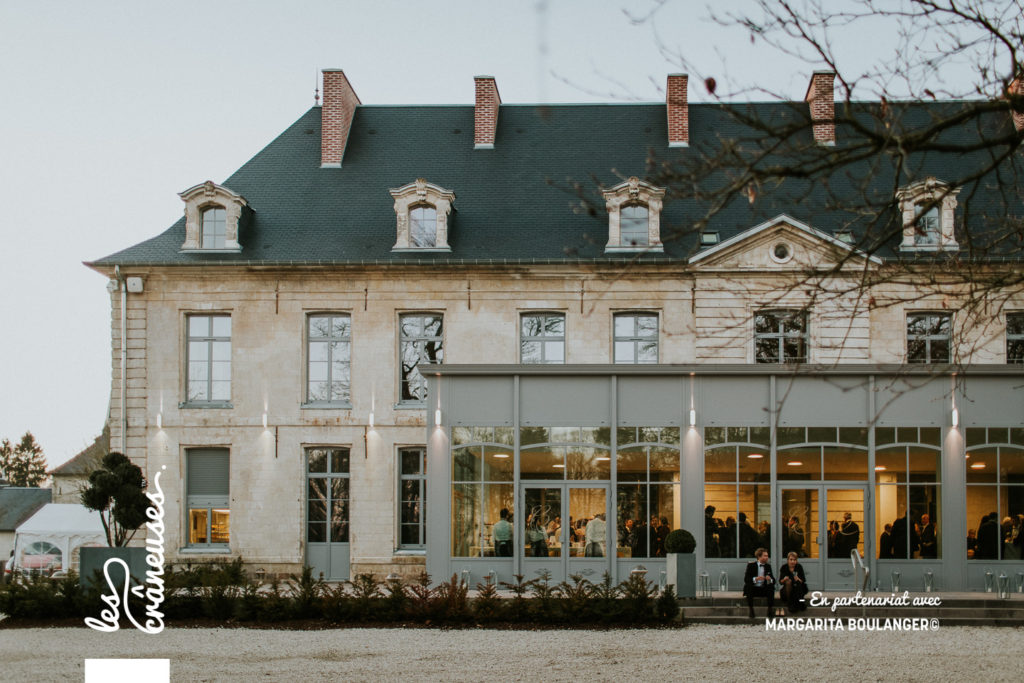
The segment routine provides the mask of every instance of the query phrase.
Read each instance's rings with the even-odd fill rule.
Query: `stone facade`
[[[166,495],[168,561],[179,563],[243,557],[248,564],[279,574],[298,571],[304,560],[305,446],[343,446],[351,449],[351,572],[413,574],[423,556],[397,550],[396,448],[425,444],[428,412],[398,406],[398,315],[414,310],[443,313],[445,362],[461,364],[519,363],[519,314],[535,310],[565,312],[567,364],[611,363],[614,312],[636,310],[658,312],[661,364],[752,363],[751,315],[759,306],[811,306],[811,363],[899,363],[905,354],[905,318],[903,305],[868,309],[851,293],[811,302],[793,285],[810,249],[828,249],[807,236],[784,229],[755,236],[701,266],[684,271],[672,266],[404,267],[228,270],[223,268],[136,268],[130,274],[145,279],[144,293],[128,295],[128,455],[151,476],[166,466],[161,482]],[[186,547],[184,463],[186,448],[214,446],[230,448],[230,552],[194,552]],[[232,319],[232,409],[179,407],[184,392],[186,314],[201,312],[229,313]],[[343,312],[352,315],[351,409],[303,408],[306,316],[314,312]],[[990,362],[1003,362],[1002,336],[990,334],[965,339],[964,361],[973,353]],[[113,360],[112,417],[119,412],[119,293],[112,297]],[[765,257],[766,248],[784,237],[795,252],[788,267]],[[112,418],[112,448],[120,447],[120,423]],[[850,284],[835,276],[831,285],[839,292]],[[373,429],[367,427],[371,410],[376,414]]]

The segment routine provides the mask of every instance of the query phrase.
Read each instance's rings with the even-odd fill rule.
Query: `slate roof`
[[[49,472],[53,476],[76,476],[87,475],[99,468],[101,459],[110,451],[110,429],[109,424],[105,424],[101,434],[88,446],[69,460]]]
[[[23,522],[29,518],[44,505],[50,503],[52,494],[50,488],[18,487],[0,487],[0,532],[13,532]]]
[[[611,186],[634,174],[657,183],[658,163],[714,150],[723,141],[751,135],[734,114],[739,112],[782,123],[806,116],[807,104],[779,102],[735,105],[690,104],[691,148],[668,148],[665,104],[551,105],[501,105],[494,150],[473,150],[473,106],[361,106],[357,108],[341,168],[320,168],[320,107],[310,109],[222,184],[245,197],[252,211],[249,223],[241,228],[241,253],[179,253],[184,239],[184,217],[157,237],[88,264],[92,266],[228,264],[245,265],[539,262],[620,262],[633,256],[604,255],[608,224],[598,185]],[[893,198],[892,164],[868,159],[831,177],[828,192],[820,186],[789,179],[779,188],[762,188],[757,201],[734,200],[707,225],[724,240],[783,212],[828,233],[845,228],[863,233],[870,220],[854,212],[835,210],[833,194],[856,192],[862,179],[869,177],[882,205]],[[393,253],[396,223],[390,190],[420,177],[456,193],[449,225],[451,253]],[[666,195],[661,221],[666,253],[645,255],[642,260],[679,262],[698,250],[696,233],[668,241],[674,227],[690,228],[706,208],[694,199],[674,198]],[[981,218],[1008,214],[999,186],[1013,181],[1024,167],[1020,153],[1004,164],[1002,177],[991,174],[960,193],[961,209]],[[982,150],[973,155],[932,154],[908,160],[912,175],[950,178],[951,163],[965,169],[981,163],[989,152]],[[971,141],[1012,131],[1008,113],[995,112],[945,134],[949,142]],[[915,126],[963,106],[962,102],[894,104],[896,126]],[[567,186],[577,180],[598,211],[593,215],[571,209],[580,199]],[[868,127],[879,128],[876,104],[857,104],[853,106]],[[891,241],[877,253],[891,257],[899,240]],[[843,146],[853,135],[840,127],[837,144]],[[899,220],[893,208],[886,220]]]

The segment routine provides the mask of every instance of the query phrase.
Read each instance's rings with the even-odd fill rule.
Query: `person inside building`
[[[905,511],[902,516],[893,522],[891,534],[893,551],[892,556],[895,559],[904,559],[913,558],[915,552],[919,550],[920,546],[918,535],[914,528],[915,525],[910,524],[908,520],[908,516]]]
[[[787,531],[789,552],[796,552],[799,556],[803,556],[804,552],[804,532],[799,523],[798,517],[794,515],[790,519]]]
[[[935,527],[928,514],[923,514],[921,518],[920,553],[920,558],[933,559],[937,558],[937,537]]]
[[[755,550],[755,561],[748,563],[745,571],[743,593],[748,603],[749,617],[754,619],[754,597],[764,597],[767,601],[766,617],[771,618],[773,614],[775,587],[775,580],[769,562],[769,552],[763,547]]]
[[[586,544],[584,553],[586,557],[605,557],[605,545],[607,529],[605,519],[605,513],[598,514],[586,524],[585,533]]]
[[[532,513],[528,519],[527,524],[527,541],[530,545],[532,557],[548,557],[548,546],[546,541],[547,535],[545,528],[541,522],[539,513]]]
[[[718,548],[719,548],[717,535],[718,531],[718,525],[714,517],[716,508],[709,504],[705,509],[705,557],[719,557]]]
[[[492,534],[495,550],[495,556],[500,557],[511,557],[513,554],[513,529],[509,519],[509,510],[506,508],[502,508],[499,513],[500,517],[499,521],[493,525]]]
[[[719,534],[720,556],[733,558],[738,557],[737,550],[737,523],[734,517],[730,516],[726,518],[724,527],[719,530]]]
[[[843,523],[839,528],[836,543],[837,559],[849,559],[852,551],[859,547],[860,533],[859,525],[852,520],[852,514],[849,512],[845,512],[843,518]]]
[[[780,589],[780,598],[786,602],[788,611],[792,613],[804,610],[808,607],[804,598],[808,591],[804,570],[798,561],[798,555],[794,552],[790,552],[787,557],[787,562],[780,571],[779,585]]]
[[[757,532],[749,522],[746,513],[740,512],[738,516],[739,518],[738,530],[740,554],[743,557],[751,557],[755,549],[760,546],[768,547],[760,542]]]
[[[892,533],[892,524],[884,524],[884,529],[879,540],[879,559],[891,559],[893,556]]]
[[[996,512],[992,512],[982,518],[977,531],[977,547],[975,557],[978,559],[998,559],[999,543],[999,535],[998,516]]]
[[[654,557],[665,557],[664,541],[670,530],[665,517],[659,519],[656,515],[652,515],[650,528],[651,538],[651,555]]]
[[[969,529],[967,533],[966,544],[968,558],[972,558],[976,557],[977,549],[977,544],[976,529]]]

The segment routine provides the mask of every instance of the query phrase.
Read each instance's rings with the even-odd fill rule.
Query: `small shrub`
[[[290,574],[289,595],[291,599],[290,611],[293,618],[308,619],[317,617],[320,610],[319,599],[324,587],[323,579],[313,577],[312,568],[306,565],[299,575]]]
[[[377,612],[375,608],[381,597],[381,582],[370,573],[357,574],[354,580],[350,582],[353,594],[352,618],[359,621],[367,621],[377,618]]]
[[[696,542],[694,537],[689,531],[682,529],[677,529],[670,532],[665,538],[664,545],[666,553],[693,553],[696,546]]]
[[[468,586],[459,579],[457,574],[453,574],[449,581],[441,583],[435,590],[433,599],[434,607],[433,611],[437,618],[457,623],[466,621],[469,617]]]
[[[489,575],[487,576],[484,583],[478,583],[476,587],[478,592],[477,596],[473,602],[473,613],[477,620],[485,622],[499,620],[503,611],[503,602],[498,593],[497,586]]]
[[[529,607],[526,595],[530,590],[533,582],[524,580],[524,575],[520,574],[513,575],[514,582],[501,582],[501,586],[511,591],[513,596],[508,606],[507,612],[507,616],[510,620],[518,622],[527,619],[529,612]]]
[[[408,606],[409,596],[405,583],[400,577],[386,578],[383,588],[385,595],[383,602],[383,608],[381,617],[388,620],[400,620],[405,618]]]
[[[344,623],[352,618],[353,608],[353,598],[347,587],[344,583],[340,583],[333,587],[327,586],[324,591],[322,611],[325,618],[330,621],[336,623]]]
[[[579,574],[574,574],[569,577],[570,581],[560,583],[557,592],[561,599],[562,614],[570,621],[579,621],[588,619],[592,610],[593,604],[594,586],[590,581],[584,578]]]
[[[430,586],[431,576],[424,570],[417,577],[415,582],[408,586],[409,603],[407,607],[407,612],[412,618],[426,621],[433,617],[433,590]]]
[[[556,595],[555,588],[551,583],[551,572],[545,569],[537,571],[538,577],[532,581],[530,587],[532,598],[530,605],[533,617],[544,622],[552,622],[555,617],[555,599]]]
[[[679,613],[679,605],[674,586],[668,584],[655,603],[655,611],[659,620],[666,622],[674,621]]]
[[[628,621],[635,623],[643,623],[649,621],[653,618],[654,598],[658,591],[657,587],[640,574],[636,574],[620,584],[623,601],[623,611],[622,616]]]
[[[621,589],[612,582],[611,574],[605,570],[601,582],[593,586],[593,613],[595,618],[602,623],[608,623],[616,621],[621,613],[620,597]]]

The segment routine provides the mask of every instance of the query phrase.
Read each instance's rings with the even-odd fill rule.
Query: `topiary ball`
[[[666,553],[693,553],[696,546],[696,542],[694,537],[690,532],[683,529],[678,529],[670,532],[666,537],[664,545]]]

